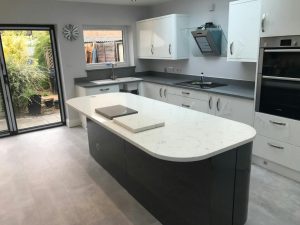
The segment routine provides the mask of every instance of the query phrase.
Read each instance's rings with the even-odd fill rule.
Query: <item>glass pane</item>
[[[3,100],[3,92],[1,84],[0,86],[0,133],[6,131],[8,131],[7,121],[6,119],[5,108]]]
[[[11,31],[1,31],[2,41],[10,88],[13,105],[17,123],[18,129],[23,129],[46,125],[54,123],[61,122],[60,108],[58,90],[57,86],[53,52],[52,49],[50,31],[32,30],[15,30]]]
[[[108,63],[109,62],[124,62],[124,51],[123,34],[123,30],[84,30],[84,44],[86,60],[86,64]]]
[[[300,53],[294,52],[288,52],[288,49],[287,52],[265,52],[264,55],[263,72],[262,70],[263,75],[274,76],[287,77],[296,78],[300,78]]]

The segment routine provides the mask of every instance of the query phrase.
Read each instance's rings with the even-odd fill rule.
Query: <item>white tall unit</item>
[[[260,33],[261,37],[281,36],[292,35],[300,35],[300,12],[299,14],[300,6],[300,0],[262,0],[261,13],[261,29]]]
[[[188,16],[179,14],[172,14],[166,16],[149,19],[137,22],[138,57],[142,59],[163,59],[172,60],[185,59],[189,57],[187,27],[188,29]]]
[[[259,40],[260,18],[260,0],[240,0],[236,1],[230,2],[229,9],[229,19],[228,36],[228,40],[227,61],[253,62],[258,62]]]

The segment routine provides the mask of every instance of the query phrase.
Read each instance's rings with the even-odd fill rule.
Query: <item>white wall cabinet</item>
[[[261,32],[260,30],[261,37],[281,36],[292,35],[300,35],[300,16],[299,12],[300,6],[300,0],[261,0]]]
[[[230,2],[229,7],[229,19],[228,36],[228,40],[227,61],[253,62],[258,62],[259,40],[260,18],[260,0],[240,0],[238,1]]]
[[[150,98],[158,100],[179,106],[218,116],[229,119],[244,123],[253,126],[254,114],[254,101],[252,100],[245,99],[223,95],[213,94],[207,93],[209,92],[196,91],[188,89],[173,87],[157,84],[146,82],[142,82],[141,95]]]
[[[189,57],[188,47],[188,37],[189,36],[185,35],[188,27],[188,18],[186,15],[173,14],[165,16],[149,19],[137,22],[137,37],[138,57],[142,59],[164,59],[173,60],[184,59]]]

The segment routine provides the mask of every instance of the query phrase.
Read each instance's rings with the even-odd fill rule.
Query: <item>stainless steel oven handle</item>
[[[282,122],[278,122],[271,120],[269,122],[275,125],[284,126],[288,125],[287,124]]]
[[[293,52],[300,53],[300,48],[296,48],[298,49],[265,49],[264,52],[274,53],[278,53]]]
[[[277,80],[291,81],[300,82],[300,78],[283,77],[275,76],[270,76],[262,75],[263,80],[264,79]]]
[[[284,147],[280,146],[270,143],[268,143],[269,146],[273,148],[284,150]]]

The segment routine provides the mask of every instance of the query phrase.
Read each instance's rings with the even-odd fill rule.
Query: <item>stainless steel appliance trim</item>
[[[277,76],[269,76],[263,75],[263,77],[262,75],[263,79],[278,80],[289,81],[293,81],[300,82],[300,78],[283,77]]]

